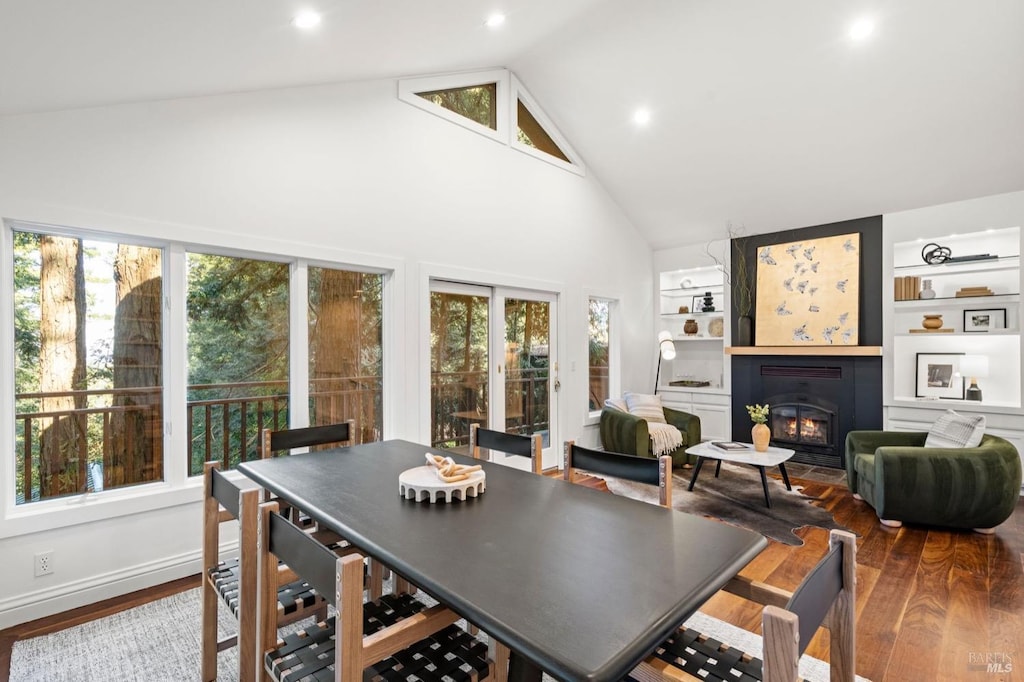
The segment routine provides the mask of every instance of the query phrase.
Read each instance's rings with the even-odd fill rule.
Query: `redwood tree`
[[[44,394],[40,401],[41,412],[57,414],[40,435],[40,498],[46,498],[85,490],[86,478],[86,425],[84,417],[73,412],[86,406],[86,396],[70,392],[86,389],[85,300],[84,256],[80,239],[44,236],[40,240],[40,325],[39,390]]]
[[[113,367],[114,407],[121,408],[112,415],[109,463],[104,470],[105,485],[110,486],[161,480],[163,471],[162,356],[162,281],[160,249],[119,244],[114,264],[114,278],[116,289],[116,307],[114,323]]]
[[[323,268],[320,272],[316,315],[310,338],[312,361],[310,375],[313,391],[319,394],[314,399],[313,406],[316,424],[321,425],[337,423],[354,418],[358,428],[368,428],[371,432],[359,434],[358,442],[373,440],[373,407],[371,402],[369,415],[360,414],[356,407],[351,407],[338,395],[361,388],[355,378],[360,375],[360,361],[362,273]]]

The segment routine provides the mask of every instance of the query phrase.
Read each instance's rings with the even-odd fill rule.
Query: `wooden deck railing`
[[[455,448],[468,445],[469,425],[474,422],[483,424],[487,422],[488,388],[486,371],[433,373],[431,389],[432,421],[431,446],[441,448]],[[548,368],[522,369],[510,368],[506,377],[506,432],[530,434],[549,429],[548,398]]]
[[[162,479],[164,406],[162,388],[145,388],[16,394],[17,488],[19,501],[40,499]],[[203,462],[215,459],[228,468],[257,457],[262,428],[282,429],[288,427],[289,399],[287,381],[190,385],[186,410],[188,432],[186,456],[190,475],[201,475]],[[359,443],[382,438],[382,385],[380,377],[350,377],[314,381],[310,399],[311,424],[354,419]],[[453,372],[434,375],[431,390],[433,411],[431,443],[438,447],[457,447],[468,443],[469,416],[483,410],[479,423],[486,423],[487,388],[485,372]],[[512,370],[508,374],[506,397],[506,431],[529,433],[548,429],[548,369]],[[84,408],[45,411],[38,408],[46,401],[58,399],[86,404]],[[44,456],[42,442],[49,432],[61,440]],[[128,419],[132,428],[114,428]],[[102,473],[102,480],[90,480],[92,474]],[[131,458],[124,454],[144,450]]]

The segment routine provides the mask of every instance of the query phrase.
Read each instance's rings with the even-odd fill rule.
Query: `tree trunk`
[[[358,390],[360,386],[355,379],[359,373],[359,360],[361,347],[360,316],[362,273],[325,269],[321,271],[319,294],[319,307],[311,339],[311,349],[313,360],[311,375],[316,392],[324,394],[316,397],[313,402],[316,426],[339,423],[350,418],[355,419],[359,434],[358,443],[373,439],[373,401],[365,401],[370,414],[363,414],[364,403]],[[355,405],[350,405],[352,394],[358,397]]]
[[[59,413],[43,431],[40,437],[40,499],[86,490],[86,422],[84,416],[69,413],[87,406],[85,395],[71,395],[69,392],[86,389],[85,310],[85,290],[84,259],[80,239],[43,236],[40,241],[40,392],[64,394],[41,398],[41,411]]]
[[[109,460],[104,468],[105,486],[115,486],[161,480],[163,476],[162,355],[162,287],[161,254],[159,249],[119,244],[114,265],[117,304],[114,323],[113,366],[114,406],[121,409],[112,415]],[[120,392],[126,389],[151,389],[140,391]]]

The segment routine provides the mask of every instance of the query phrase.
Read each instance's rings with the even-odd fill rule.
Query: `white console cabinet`
[[[693,414],[699,417],[701,422],[702,439],[730,440],[730,400],[728,391],[720,389],[686,390],[671,388],[663,388],[658,391],[664,406]]]

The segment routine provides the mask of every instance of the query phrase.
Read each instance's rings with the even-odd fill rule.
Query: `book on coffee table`
[[[734,442],[728,442],[712,441],[711,445],[724,451],[741,451],[750,449],[750,446],[742,443]]]

